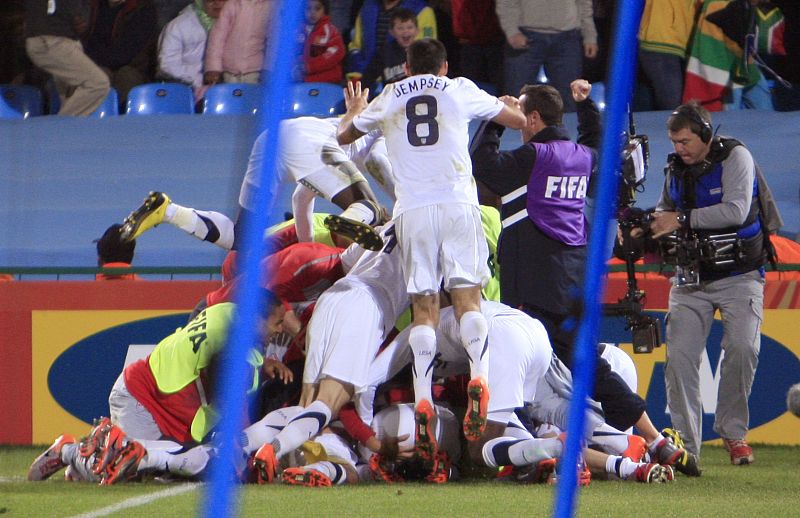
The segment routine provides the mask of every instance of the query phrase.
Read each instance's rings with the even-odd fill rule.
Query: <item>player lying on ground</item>
[[[173,441],[178,445],[202,442],[216,422],[217,415],[208,397],[216,393],[217,374],[220,362],[224,360],[229,327],[234,315],[235,304],[224,303],[205,309],[186,326],[159,342],[148,357],[128,365],[116,381],[109,396],[110,419],[102,420],[89,436],[89,442],[83,449],[83,457],[91,457],[100,446],[104,452],[101,458],[94,457],[93,472],[106,479],[117,476],[107,470],[109,460],[122,450],[150,465],[162,468],[166,459],[155,453],[162,450],[153,444],[151,458],[143,459],[144,451],[129,439],[140,441]],[[76,439],[62,435],[52,446],[35,460],[28,473],[29,480],[43,480],[63,467],[77,463],[77,448],[64,448]],[[283,332],[284,304],[269,291],[263,290],[264,313],[259,326],[262,342],[267,342],[269,336]],[[257,387],[258,373],[263,368],[269,377],[279,376],[286,381],[291,381],[291,372],[278,362],[264,362],[260,346],[251,348],[247,360],[253,370],[254,382],[253,387]],[[175,445],[165,445],[168,450],[175,451]]]
[[[349,230],[353,240],[373,249],[380,246],[371,227],[384,220],[384,215],[362,171],[369,171],[390,196],[394,196],[391,170],[382,137],[372,133],[348,146],[339,146],[334,138],[339,119],[319,119],[311,116],[281,121],[277,162],[277,177],[272,185],[267,186],[274,199],[278,184],[292,182],[298,184],[291,198],[298,239],[302,242],[312,241],[314,198],[319,195],[343,209],[342,217],[351,224],[339,230],[342,234]],[[251,151],[247,170],[239,194],[239,213],[235,224],[226,216],[218,212],[197,210],[173,203],[164,192],[151,192],[140,207],[133,211],[125,220],[122,234],[125,239],[134,239],[147,230],[163,222],[169,223],[200,239],[211,242],[227,250],[238,248],[237,238],[245,218],[257,216],[253,213],[255,190],[259,188],[266,134],[262,133],[256,140]]]
[[[488,424],[480,439],[469,443],[469,452],[474,462],[488,466],[513,465],[535,467],[539,461],[559,457],[564,446],[559,438],[537,439],[521,426],[513,410],[529,403],[535,416],[542,422],[555,423],[563,427],[571,393],[571,378],[567,369],[554,358],[546,332],[539,322],[521,312],[498,303],[482,302],[482,309],[489,325],[489,346],[496,354],[490,354],[490,370],[489,385],[492,395],[488,408]],[[382,352],[373,364],[371,384],[375,386],[393,376],[411,361],[415,377],[424,372],[428,376],[446,377],[469,372],[468,359],[459,341],[457,325],[452,308],[441,310],[440,324],[437,328],[438,353],[435,357],[415,355],[408,342],[408,332],[404,331]],[[647,449],[643,439],[620,432],[602,422],[602,413],[595,402],[595,414],[588,429],[590,440],[607,448],[617,455],[624,454],[632,459],[628,462],[618,459],[608,460],[608,455],[588,451],[587,458],[591,467],[604,471],[610,467],[622,470],[620,478],[632,478],[648,482],[671,480],[671,469],[639,462]],[[671,443],[665,442],[654,454],[656,459],[670,459],[670,455],[660,455],[661,451],[674,449]],[[363,396],[359,402],[361,415],[369,413],[367,402]],[[437,445],[424,435],[416,440],[428,444],[434,452]]]

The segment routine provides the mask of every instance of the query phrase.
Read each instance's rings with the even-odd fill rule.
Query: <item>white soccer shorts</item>
[[[396,218],[396,229],[408,294],[437,294],[443,279],[445,289],[459,288],[485,285],[490,276],[487,264],[489,254],[478,207],[460,203],[437,204],[407,210]]]
[[[354,385],[357,393],[367,386],[369,379],[369,368],[384,338],[383,316],[369,289],[359,284],[339,281],[320,296],[309,324],[306,339],[306,360],[303,377],[303,384],[317,384],[324,378],[331,378]]]

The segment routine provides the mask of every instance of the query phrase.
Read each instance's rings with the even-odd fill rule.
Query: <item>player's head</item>
[[[526,142],[545,127],[561,124],[563,113],[563,100],[559,92],[553,87],[549,85],[537,84],[523,86],[520,92],[520,106],[527,119],[526,127],[522,129],[523,137]]]
[[[316,24],[323,16],[327,14],[329,10],[328,5],[328,0],[308,0],[306,4],[305,11],[306,22],[310,24]]]
[[[210,17],[215,19],[219,17],[222,9],[227,0],[204,0],[203,5],[203,9],[206,13]]]
[[[117,224],[112,224],[99,239],[95,240],[98,258],[98,266],[102,266],[107,263],[132,263],[135,249],[135,240],[131,240],[126,242],[121,240],[120,231],[123,225]]]
[[[710,115],[708,111],[695,101],[690,101],[689,103],[678,106],[671,114],[667,121],[668,134],[676,153],[687,166],[702,162],[705,158],[709,151],[713,134]]]
[[[259,296],[261,297],[262,311],[261,333],[264,341],[270,336],[283,332],[283,324],[287,309],[283,301],[276,296],[274,292],[262,287],[259,291]]]
[[[418,31],[417,19],[414,12],[405,8],[399,8],[393,11],[390,20],[390,33],[395,39],[402,49],[407,49],[417,37]]]
[[[425,74],[442,75],[446,75],[448,67],[447,62],[447,55],[445,47],[440,41],[430,38],[423,38],[412,43],[406,51],[407,58],[406,67],[408,76]]]

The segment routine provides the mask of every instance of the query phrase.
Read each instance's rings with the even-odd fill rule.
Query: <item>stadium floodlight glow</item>
[[[265,250],[263,235],[270,217],[245,218],[238,268],[242,281],[236,294],[237,309],[226,346],[225,360],[221,366],[221,381],[217,384],[220,419],[215,437],[219,453],[216,460],[211,466],[211,476],[203,497],[202,513],[209,518],[218,518],[237,514],[238,483],[234,467],[240,459],[238,441],[241,431],[241,417],[245,411],[247,381],[247,352],[255,340],[257,321],[262,310],[263,298],[259,296],[261,281],[259,264]],[[278,147],[278,129],[286,105],[283,101],[289,90],[289,74],[273,73],[266,76],[258,129],[276,137],[267,139],[265,143],[259,185],[255,190],[253,213],[270,216],[275,190],[275,169]],[[271,26],[267,28],[270,43],[265,51],[264,70],[292,70],[299,55],[295,32],[300,23],[304,3],[293,0],[283,0],[274,4],[275,16]]]
[[[622,142],[619,137],[624,131],[636,61],[636,39],[644,4],[643,0],[628,0],[617,5],[608,76],[608,91],[602,139],[599,157],[598,186],[594,222],[590,232],[583,290],[583,308],[572,358],[573,392],[569,412],[566,444],[560,460],[561,467],[554,508],[554,517],[567,518],[573,515],[577,498],[577,464],[582,444],[586,407],[586,399],[594,379],[597,337],[601,313],[601,304],[605,288],[603,281],[608,240],[613,234],[615,203],[619,176],[615,173],[618,168]]]

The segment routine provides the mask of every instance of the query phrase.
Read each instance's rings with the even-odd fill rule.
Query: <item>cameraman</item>
[[[523,146],[510,151],[499,151],[503,127],[490,122],[479,128],[471,147],[474,176],[502,199],[501,215],[503,227],[498,244],[498,260],[500,267],[501,301],[526,313],[542,322],[548,332],[554,351],[561,361],[570,367],[576,330],[575,317],[579,289],[585,268],[587,235],[584,212],[589,180],[595,164],[595,148],[600,138],[600,116],[590,96],[591,84],[579,78],[571,83],[572,96],[577,106],[579,136],[577,144],[570,141],[566,128],[562,125],[563,101],[557,90],[547,85],[525,85],[518,100],[527,120],[526,127],[522,129]],[[636,424],[658,462],[671,465],[688,475],[699,475],[695,459],[660,435],[646,415],[646,402],[629,388],[598,353],[593,397],[602,404],[607,422],[622,431]]]
[[[763,310],[764,267],[767,257],[759,214],[758,187],[754,161],[749,151],[739,141],[724,137],[714,137],[709,113],[695,101],[679,106],[667,120],[668,134],[676,152],[669,155],[665,182],[650,229],[655,239],[677,231],[680,239],[703,239],[715,235],[736,233],[738,248],[736,261],[718,262],[701,258],[697,267],[700,283],[682,286],[676,281],[671,289],[666,327],[667,359],[665,373],[668,404],[673,426],[684,433],[686,449],[698,456],[702,439],[702,420],[703,414],[699,370],[701,359],[716,311],[720,310],[723,326],[722,348],[724,352],[721,366],[714,429],[722,438],[734,466],[754,462],[753,452],[745,440],[749,423],[748,401],[758,361]]]

